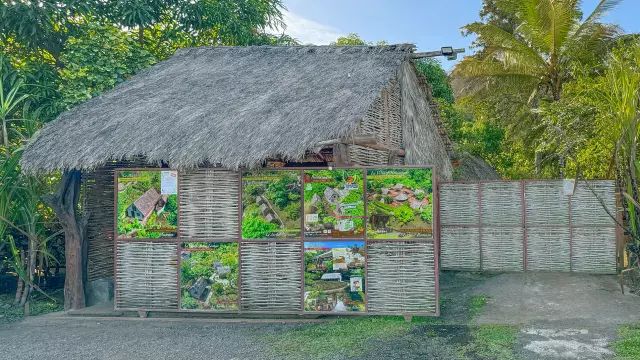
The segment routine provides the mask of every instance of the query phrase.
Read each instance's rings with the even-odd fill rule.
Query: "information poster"
[[[306,237],[329,238],[346,238],[363,237],[364,229],[364,200],[363,195],[364,191],[363,170],[343,169],[339,170],[304,170],[304,229]]]
[[[304,305],[305,311],[340,312],[365,312],[365,246],[363,241],[327,241],[325,242],[305,242],[304,246],[305,264]]]
[[[181,263],[180,267],[181,299],[181,309],[188,310],[234,311],[238,309],[238,243],[182,243],[180,259]]]
[[[147,239],[173,237],[177,235],[178,212],[177,195],[177,171],[142,170],[140,171],[119,171],[117,181],[117,218],[118,238],[143,238]]]
[[[242,177],[242,217],[242,239],[260,239],[267,238],[292,239],[301,237],[301,210],[300,206],[301,186],[300,171],[280,170],[276,171],[259,171],[243,172]]]
[[[367,232],[367,238],[374,239],[407,238],[433,238],[433,199],[432,170],[421,168],[400,168],[396,169],[367,169],[367,215],[368,219]]]

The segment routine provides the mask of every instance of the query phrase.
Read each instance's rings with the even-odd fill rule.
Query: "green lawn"
[[[618,359],[625,360],[640,359],[640,324],[636,324],[634,325],[623,325],[619,327],[618,332],[619,340],[612,343],[612,346]]]

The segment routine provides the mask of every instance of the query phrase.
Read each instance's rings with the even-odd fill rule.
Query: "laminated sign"
[[[170,195],[177,194],[177,171],[161,171],[161,194],[165,194]]]

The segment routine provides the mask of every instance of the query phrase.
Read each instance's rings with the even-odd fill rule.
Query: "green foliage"
[[[637,324],[633,325],[628,324],[626,325],[621,325],[618,329],[618,340],[612,343],[612,346],[615,353],[620,359],[640,359],[640,325]]]
[[[434,97],[442,100],[450,104],[454,104],[454,94],[448,80],[448,75],[442,67],[440,61],[434,58],[425,58],[427,59],[422,59],[415,62],[416,67],[421,75],[423,75],[431,87]]]
[[[334,42],[331,42],[330,45],[346,46],[363,45],[373,46],[374,44],[371,42],[366,42],[360,38],[357,33],[351,33],[346,36],[340,37]],[[377,46],[388,45],[387,41],[381,40],[376,43]]]
[[[405,205],[397,207],[394,211],[394,217],[397,219],[399,223],[403,225],[408,223],[414,219],[414,213],[412,209]]]
[[[63,102],[68,106],[79,104],[104,91],[113,87],[135,73],[153,64],[156,60],[145,50],[127,33],[114,26],[92,23],[88,23],[79,35],[70,37],[66,44],[66,52],[61,56],[61,60],[65,63],[65,67],[60,71],[61,82],[59,91],[62,95]]]
[[[516,358],[515,350],[518,334],[518,327],[507,325],[480,325],[472,327],[472,333],[473,341],[463,349],[462,353],[472,355],[474,359],[499,360],[511,360]]]
[[[469,311],[470,315],[472,318],[480,314],[482,311],[484,307],[488,302],[489,298],[485,296],[477,295],[475,295],[470,297],[469,304]]]
[[[278,226],[272,223],[266,221],[259,217],[255,216],[245,216],[242,222],[242,237],[246,239],[257,239],[266,238],[268,234],[273,232],[277,230]]]
[[[164,208],[164,214],[166,214],[167,222],[171,225],[177,227],[177,217],[178,211],[177,198],[177,194],[171,194],[167,196],[167,201]]]

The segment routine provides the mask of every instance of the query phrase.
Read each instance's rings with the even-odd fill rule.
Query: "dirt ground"
[[[30,318],[21,322],[0,326],[0,358],[15,359],[32,359],[47,354],[47,358],[82,359],[251,359],[502,359],[607,359],[615,358],[609,343],[615,339],[618,324],[640,322],[640,297],[621,294],[615,276],[537,273],[488,275],[445,271],[441,276],[442,317],[415,319],[410,325],[399,318],[379,317],[330,319],[308,323],[277,321],[264,322],[192,319],[80,318],[59,313]]]

